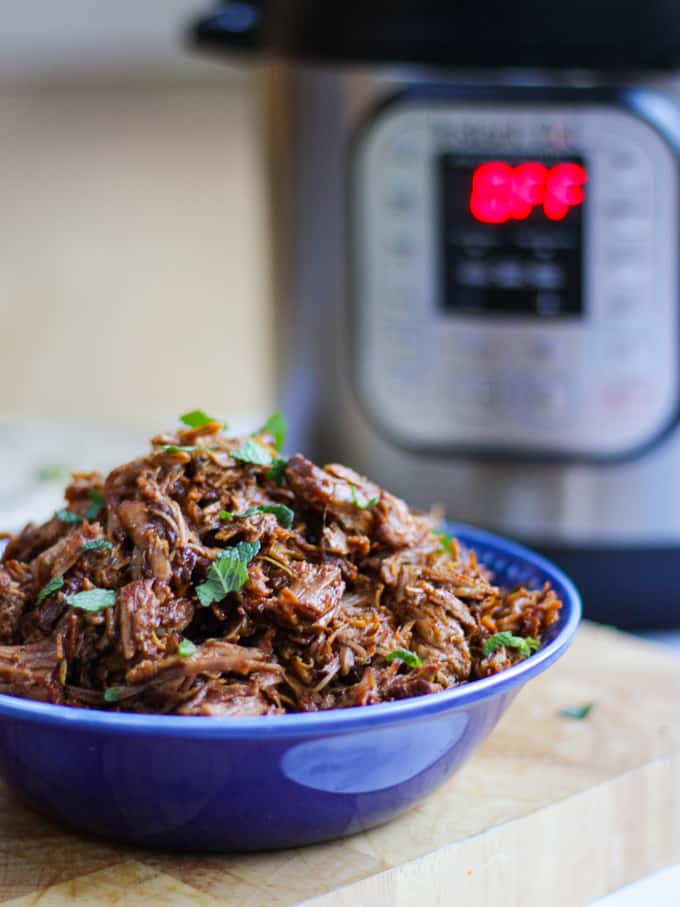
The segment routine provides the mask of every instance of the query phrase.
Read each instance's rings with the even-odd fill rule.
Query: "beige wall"
[[[271,316],[268,306],[263,193],[254,100],[247,80],[228,86],[177,88],[142,87],[36,92],[0,96],[0,357],[0,412],[103,415],[120,422],[163,419],[187,407],[203,406],[226,415],[268,408],[271,395]]]

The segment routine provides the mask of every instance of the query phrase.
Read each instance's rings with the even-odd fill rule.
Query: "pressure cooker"
[[[671,0],[636,2],[437,0],[347,3],[334,0],[274,0],[224,3],[205,13],[190,29],[195,47],[258,64],[271,175],[280,403],[292,425],[290,445],[322,459],[347,462],[420,507],[440,502],[450,518],[508,534],[548,554],[576,578],[589,616],[627,627],[680,625],[680,475],[678,274],[680,95],[680,31],[677,7]]]

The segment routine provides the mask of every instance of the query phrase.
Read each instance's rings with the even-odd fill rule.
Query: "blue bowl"
[[[549,629],[540,652],[502,673],[434,695],[371,706],[309,714],[227,719],[200,717],[130,715],[57,706],[0,695],[0,774],[38,810],[82,831],[148,847],[198,851],[260,850],[304,845],[355,833],[391,819],[439,787],[470,755],[487,736],[524,684],[561,657],[573,639],[581,614],[580,597],[572,584],[555,566],[521,546],[479,530],[453,524],[450,529],[493,570],[498,584],[539,586],[548,580],[565,603],[558,623]]]

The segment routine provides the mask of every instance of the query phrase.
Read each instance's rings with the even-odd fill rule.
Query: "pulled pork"
[[[406,504],[346,467],[333,464],[321,469],[299,454],[283,462],[267,431],[248,438],[228,439],[217,422],[154,438],[150,454],[113,470],[109,475],[77,474],[66,491],[66,508],[40,527],[30,524],[7,544],[0,562],[0,693],[71,705],[129,711],[220,716],[245,716],[351,707],[434,693],[502,670],[529,654],[506,639],[537,638],[557,619],[560,603],[551,588],[499,590],[473,554],[435,533],[434,518],[412,512]]]

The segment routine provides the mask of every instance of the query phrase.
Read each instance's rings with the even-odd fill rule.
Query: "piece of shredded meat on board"
[[[251,716],[365,705],[433,693],[503,670],[523,657],[518,649],[503,645],[486,654],[485,642],[499,631],[539,639],[557,618],[561,603],[551,588],[501,590],[471,553],[441,540],[433,517],[411,511],[405,503],[351,469],[334,463],[322,469],[299,454],[289,458],[281,475],[269,475],[269,467],[231,456],[250,439],[272,462],[281,456],[268,435],[228,438],[218,422],[153,438],[151,453],[103,475],[77,473],[66,492],[66,508],[41,526],[30,524],[7,543],[0,564],[0,693],[71,705],[129,711],[218,716]],[[239,583],[204,603],[197,591],[214,573],[226,552],[244,542],[252,553]],[[116,603],[90,612],[69,603],[66,598],[95,589],[114,590]],[[411,652],[407,664],[394,650]]]

